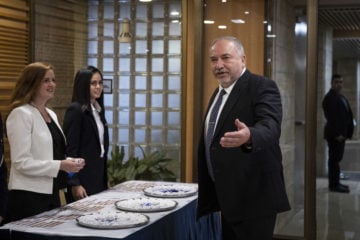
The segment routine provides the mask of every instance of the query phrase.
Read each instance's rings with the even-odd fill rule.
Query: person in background
[[[353,135],[354,127],[353,113],[347,99],[340,93],[343,85],[343,80],[342,76],[338,74],[333,74],[331,81],[331,87],[323,99],[322,106],[326,120],[326,124],[324,130],[324,138],[326,139],[328,146],[328,174],[329,190],[334,192],[349,193],[350,191],[348,186],[340,183],[340,166],[339,164],[343,157],[346,139],[350,139]]]
[[[48,101],[54,97],[56,86],[54,70],[52,66],[44,63],[37,62],[27,65],[21,72],[11,98],[11,110],[6,120],[6,133],[10,146],[10,154],[11,164],[9,181],[8,208],[9,221],[13,221],[40,213],[60,206],[59,188],[60,189],[66,186],[66,172],[79,172],[85,165],[84,159],[66,159],[65,151],[66,149],[66,141],[55,113],[47,107]]]
[[[3,124],[1,114],[0,115],[0,227],[4,222],[4,220],[6,216],[7,202],[7,196],[8,192],[7,185],[7,166],[5,160],[4,154],[3,135]]]
[[[290,206],[285,189],[282,161],[282,156],[279,144],[281,132],[282,110],[281,97],[275,81],[254,74],[245,68],[245,54],[243,46],[237,38],[228,36],[215,39],[212,43],[210,49],[210,60],[213,74],[219,83],[219,87],[214,91],[208,106],[198,149],[198,203],[197,214],[198,218],[219,210],[221,214],[222,234],[224,240],[268,240],[272,239],[277,213],[289,210]]]
[[[93,66],[89,66],[79,70],[75,75],[72,98],[72,102],[66,110],[63,123],[64,131],[68,141],[67,150],[68,155],[74,157],[80,157],[86,159],[86,165],[82,171],[70,177],[68,181],[69,187],[68,189],[67,200],[70,201],[78,200],[100,192],[108,188],[107,181],[107,156],[109,144],[109,139],[107,123],[105,117],[103,82],[103,76],[100,70]]]

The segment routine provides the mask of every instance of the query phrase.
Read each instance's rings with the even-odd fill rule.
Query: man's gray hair
[[[234,43],[235,46],[238,51],[239,55],[241,56],[245,55],[244,47],[243,46],[240,40],[235,37],[231,36],[221,36],[223,37],[219,37],[213,40],[211,44],[211,48],[216,42],[223,40],[226,40]]]

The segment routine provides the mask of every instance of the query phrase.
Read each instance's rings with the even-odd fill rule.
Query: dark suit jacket
[[[100,157],[101,149],[100,145],[99,134],[95,120],[91,111],[88,110],[82,111],[80,103],[73,102],[66,111],[64,118],[63,129],[67,139],[67,156],[72,157],[80,157],[85,159],[85,167],[78,173],[73,176],[67,183],[72,186],[82,185],[86,190],[88,195],[91,195],[107,189],[107,154],[109,143],[108,127],[104,115],[100,114],[104,127],[104,145],[105,151],[103,160]]]
[[[205,156],[204,129],[202,133],[198,150],[198,180],[199,186],[198,209],[198,217],[214,211],[220,210],[228,221],[233,222],[270,215],[291,209],[286,194],[284,183],[281,151],[279,145],[282,116],[282,107],[279,91],[274,81],[253,74],[246,70],[244,74],[239,78],[231,92],[224,106],[218,121],[210,151],[212,157],[215,179],[214,183],[209,176]],[[222,148],[219,142],[224,133],[237,130],[234,123],[237,118],[250,128],[252,143],[252,150],[248,151],[244,146],[235,148]],[[211,98],[209,105],[210,106],[218,90],[218,88]]]
[[[0,216],[5,217],[6,213],[7,199],[7,194],[8,190],[7,185],[7,166],[5,160],[4,154],[3,135],[3,125],[1,115],[0,113]]]
[[[327,121],[324,130],[324,139],[332,140],[341,135],[347,138],[351,138],[353,134],[354,128],[353,118],[353,114],[348,101],[344,96],[338,93],[334,90],[330,89],[328,93],[325,96],[322,103],[323,108],[325,117]]]

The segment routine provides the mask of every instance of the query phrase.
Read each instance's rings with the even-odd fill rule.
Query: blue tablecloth
[[[25,227],[15,222],[6,225],[0,228],[0,239],[5,240],[34,240],[55,240],[59,239],[64,240],[74,239],[79,240],[100,239],[104,239],[149,240],[221,240],[220,222],[220,218],[218,213],[213,214],[202,218],[196,221],[196,211],[197,197],[193,196],[186,199],[175,199],[179,204],[178,208],[160,215],[154,214],[150,216],[150,221],[146,226],[132,229],[109,230],[97,229],[87,229],[73,224],[68,228],[67,223],[61,224],[53,228],[49,227],[43,229],[38,226],[35,228],[31,224]],[[98,199],[110,199],[109,196],[113,196],[114,192],[107,191],[108,195],[102,193],[95,197]],[[128,186],[134,186],[134,184],[149,184],[153,182],[135,181],[130,181]],[[124,230],[129,232],[124,235]],[[116,194],[124,194],[119,192]],[[16,227],[20,225],[22,227]]]

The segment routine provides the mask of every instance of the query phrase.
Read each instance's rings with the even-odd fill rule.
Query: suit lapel
[[[238,79],[229,96],[223,108],[218,120],[214,134],[215,137],[219,132],[221,128],[222,128],[227,117],[233,108],[233,107],[237,101],[238,102],[240,97],[241,98],[245,94],[241,93],[247,89],[248,81],[250,74],[250,73],[247,69],[242,76]]]

